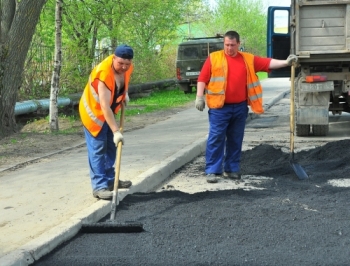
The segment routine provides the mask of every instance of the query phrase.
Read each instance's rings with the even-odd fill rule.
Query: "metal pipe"
[[[29,113],[34,112],[38,110],[48,110],[50,105],[50,99],[42,99],[40,100],[30,100],[21,102],[17,102],[15,106],[15,115],[20,115]],[[72,104],[72,100],[68,98],[59,98],[57,99],[57,103],[58,107],[65,106]]]

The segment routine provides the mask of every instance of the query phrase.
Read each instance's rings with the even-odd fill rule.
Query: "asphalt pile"
[[[323,181],[335,178],[346,178],[350,170],[350,164],[348,163],[350,160],[350,140],[345,140],[330,142],[322,146],[317,147],[313,149],[302,151],[295,154],[295,158],[299,164],[303,167],[313,181]],[[242,172],[246,174],[264,175],[278,178],[294,178],[294,172],[288,165],[290,158],[290,154],[282,151],[282,149],[271,146],[271,145],[262,144],[250,150],[243,153],[242,160]]]

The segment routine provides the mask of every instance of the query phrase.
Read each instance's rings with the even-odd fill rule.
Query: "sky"
[[[289,0],[261,0],[264,4],[265,8],[267,9],[268,6],[290,6],[291,1]],[[209,4],[212,6],[215,6],[216,2],[216,0],[209,0]]]
[[[267,5],[265,6],[289,6],[291,2],[290,0],[262,0],[263,3]],[[212,1],[214,0],[210,0]]]

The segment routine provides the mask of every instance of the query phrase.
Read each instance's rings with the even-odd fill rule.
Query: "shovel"
[[[293,62],[291,68],[291,81],[290,102],[290,164],[295,173],[299,179],[299,180],[303,180],[308,178],[307,174],[302,167],[302,166],[297,163],[294,159],[294,133],[295,121],[294,100],[294,96],[295,96],[294,92],[295,82],[294,84],[295,78],[295,62]]]
[[[111,209],[110,220],[106,222],[97,223],[89,224],[82,224],[81,232],[86,233],[134,233],[143,232],[143,224],[136,222],[128,222],[116,223],[116,208],[118,204],[118,187],[119,179],[121,164],[122,142],[120,141],[117,147],[117,151],[115,171],[115,178],[114,183],[113,196],[111,205]],[[121,110],[120,121],[120,125],[119,129],[121,133],[123,133],[124,117],[125,108],[124,103],[122,103]]]

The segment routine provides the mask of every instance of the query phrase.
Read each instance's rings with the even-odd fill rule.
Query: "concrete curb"
[[[287,96],[289,93],[290,95],[290,91],[289,89],[280,93],[275,97],[271,99],[265,104],[264,105],[265,110],[268,110],[270,108],[276,103]]]
[[[39,237],[31,241],[24,245],[19,249],[12,252],[6,255],[0,259],[0,265],[7,266],[23,266],[32,264],[61,244],[75,236],[79,231],[81,229],[82,223],[95,223],[110,213],[111,211],[110,201],[106,201],[100,200],[88,208],[80,212],[67,221],[53,228]],[[205,151],[206,137],[205,139],[199,140],[184,148],[157,165],[151,168],[137,177],[138,182],[131,187],[131,189],[118,191],[118,197],[119,201],[129,194],[140,192],[147,192],[164,182],[170,175],[185,164],[197,157]]]

